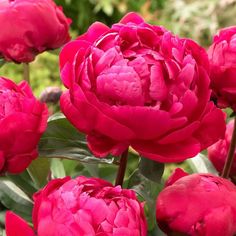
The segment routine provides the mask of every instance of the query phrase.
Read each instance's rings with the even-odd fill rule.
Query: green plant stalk
[[[234,121],[234,125],[233,132],[232,136],[229,150],[227,156],[226,161],[224,166],[223,171],[221,176],[224,178],[229,178],[229,175],[233,164],[234,158],[234,154],[236,146],[236,117],[235,115]]]
[[[23,80],[27,81],[28,83],[29,85],[30,83],[30,68],[29,63],[23,63]]]
[[[116,186],[120,185],[122,187],[124,179],[127,163],[128,157],[128,149],[127,149],[121,154],[119,166],[118,169],[118,171],[115,184]]]

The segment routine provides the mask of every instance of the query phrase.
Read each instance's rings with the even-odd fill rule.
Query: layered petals
[[[148,24],[136,13],[129,13],[121,21],[110,28],[98,22],[94,23],[85,34],[65,46],[60,55],[60,63],[61,77],[64,84],[68,89],[61,98],[61,109],[70,122],[79,130],[87,134],[89,147],[96,157],[104,157],[110,154],[117,156],[121,154],[124,149],[130,146],[147,158],[162,162],[179,162],[194,156],[199,152],[219,140],[224,135],[225,127],[224,114],[209,101],[211,92],[209,74],[209,63],[206,51],[194,42],[188,39],[181,39],[162,27]]]
[[[80,235],[87,236],[120,236],[124,235],[147,236],[147,225],[144,213],[143,204],[138,201],[134,191],[126,189],[123,189],[119,186],[114,187],[109,182],[96,178],[89,178],[81,176],[74,179],[68,177],[61,179],[55,179],[49,182],[46,187],[34,195],[34,200],[33,219],[35,234],[23,219],[10,212],[7,213],[6,224],[7,236],[14,236],[18,235],[31,236],[60,236],[64,235],[69,236],[76,236]]]
[[[1,155],[0,160],[0,173],[8,172],[11,173],[19,173],[25,170],[32,160],[38,156],[37,147],[39,140],[47,125],[48,111],[46,105],[40,102],[34,97],[30,88],[26,82],[22,82],[18,85],[8,79],[0,78],[0,91],[1,89],[0,100],[1,105],[0,108],[0,151]]]
[[[57,6],[52,0],[40,0],[36,1],[32,0],[13,0],[15,1],[8,0],[1,6],[0,13],[0,22],[6,22],[1,26],[0,45],[0,56],[4,58],[5,60],[20,63],[22,62],[27,63],[33,61],[36,55],[46,50],[55,49],[60,47],[70,40],[69,31],[70,19],[67,19],[63,13],[62,8]]]
[[[236,38],[236,26],[227,28],[221,29],[218,34],[214,36],[213,42],[208,51],[210,61],[211,71],[210,75],[211,79],[211,86],[213,90],[213,94],[212,95],[213,99],[217,102],[217,105],[221,108],[231,107],[236,112],[236,83],[235,79],[236,73],[236,62],[235,58],[236,52],[236,46],[235,42]]]
[[[236,196],[236,187],[228,180],[209,174],[194,174],[190,175],[178,169],[170,178],[167,182],[166,186],[162,192],[158,195],[156,209],[157,222],[159,226],[167,235],[171,235],[208,236],[233,236],[236,232],[236,204],[234,200]]]

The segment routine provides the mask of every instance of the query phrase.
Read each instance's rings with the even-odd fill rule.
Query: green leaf
[[[149,231],[151,231],[155,232],[157,229],[155,212],[156,204],[156,199],[163,186],[159,183],[154,182],[146,178],[140,173],[138,169],[134,171],[134,172],[130,177],[127,184],[127,188],[132,189],[145,201],[145,205],[146,215],[147,218]]]
[[[10,180],[17,186],[28,196],[31,198],[34,193],[38,190],[36,187],[27,171],[24,171],[23,173],[15,175],[7,174],[7,178]]]
[[[8,180],[1,180],[0,183],[0,200],[3,205],[17,214],[18,214],[24,218],[29,221],[31,221],[32,216],[31,212],[32,212],[33,203],[32,202],[22,190],[18,188],[15,184]]]
[[[160,183],[160,182],[162,178],[163,172],[164,174],[164,169],[165,165],[162,163],[157,162],[143,157],[142,156],[140,162],[139,167],[140,173],[148,179],[154,182]]]
[[[215,174],[217,175],[218,173],[212,164],[207,157],[206,158],[203,154],[199,154],[193,158],[191,158],[186,161],[189,165],[193,171],[193,172],[202,173],[210,173]]]
[[[34,160],[27,169],[28,172],[35,184],[38,189],[43,187],[47,182],[48,176],[50,172],[50,163],[48,159],[44,158],[39,158],[35,160]]]
[[[0,58],[0,68],[7,62],[2,58]]]
[[[81,162],[90,163],[105,163],[112,164],[114,159],[110,157],[108,158],[97,158],[91,154],[91,153],[88,149],[85,135],[77,131],[64,116],[60,112],[51,117],[48,122],[48,126],[46,131],[42,137],[40,141],[39,148],[39,153],[41,157],[54,158],[62,158],[76,160]]]
[[[64,167],[62,160],[54,158],[52,158],[51,161],[51,168],[52,178],[62,178],[66,176],[65,170]]]

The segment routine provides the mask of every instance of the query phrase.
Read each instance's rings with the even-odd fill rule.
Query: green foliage
[[[39,146],[39,152],[41,157],[52,158],[59,158],[72,159],[77,160],[81,162],[96,163],[113,163],[113,158],[100,159],[93,156],[89,151],[87,146],[86,139],[84,134],[78,132],[66,118],[60,113],[58,113],[51,117],[48,123],[48,126],[46,131],[41,139]]]

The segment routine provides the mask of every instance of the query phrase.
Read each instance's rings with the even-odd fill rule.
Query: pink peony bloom
[[[160,228],[169,236],[185,236],[233,236],[236,232],[236,186],[228,180],[209,174],[196,174],[188,175],[185,173],[181,173],[179,171],[174,173],[168,187],[165,188],[159,195],[157,199],[156,212],[157,222]]]
[[[0,173],[8,172],[11,173],[18,173],[23,171],[31,162],[34,159],[38,156],[37,147],[39,140],[47,125],[47,121],[48,113],[46,105],[36,100],[28,84],[24,81],[17,85],[10,80],[0,77],[0,131]]]
[[[226,130],[224,139],[219,140],[219,141],[208,148],[208,157],[213,164],[217,171],[221,173],[223,170],[223,169],[227,155],[229,149],[232,136],[234,124],[234,121],[232,120],[227,124],[227,128]],[[231,176],[235,176],[236,178],[236,150],[235,152],[233,165],[230,174]]]
[[[213,44],[209,47],[208,53],[210,61],[211,69],[210,78],[211,76],[211,86],[213,90],[213,98],[215,98],[218,106],[222,108],[231,107],[236,112],[236,79],[235,81],[236,73],[236,26],[220,30],[220,32],[216,35],[215,35]]]
[[[70,20],[65,17],[61,8],[56,6],[53,0],[4,0],[0,2],[0,20],[1,24],[0,39],[0,57],[2,57],[8,61],[13,61],[18,63],[23,62],[29,62],[33,61],[36,55],[46,50],[55,49],[60,47],[70,40],[69,31]]]
[[[137,199],[134,191],[123,189],[120,186],[114,187],[109,183],[103,180],[95,178],[89,178],[81,176],[75,179],[66,178],[53,180],[43,189],[34,196],[35,203],[33,211],[33,220],[35,231],[38,236],[57,236],[55,235],[75,236],[147,236],[147,226],[144,214],[143,204],[139,203]],[[26,222],[9,212],[6,219],[6,226],[7,236],[15,236],[21,234],[25,236],[30,236],[35,235]]]
[[[69,90],[64,93],[61,98],[61,110],[77,129],[87,134],[87,139],[89,147],[94,154],[99,157],[104,157],[110,153],[118,157],[129,145],[143,156],[161,162],[179,162],[194,156],[223,136],[225,129],[224,115],[209,99],[210,95],[208,71],[208,59],[205,50],[189,39],[181,39],[162,27],[150,25],[144,22],[142,18],[133,12],[124,17],[121,21],[110,28],[98,22],[94,23],[87,32],[76,40],[69,43],[64,47],[60,55],[61,76],[64,84]]]

